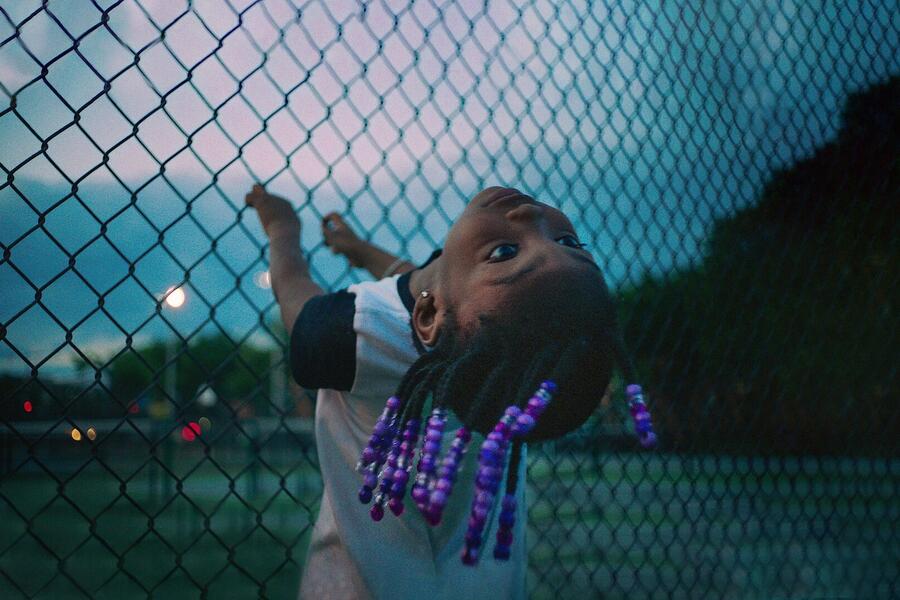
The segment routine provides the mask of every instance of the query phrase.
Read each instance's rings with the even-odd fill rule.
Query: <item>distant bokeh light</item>
[[[165,301],[167,305],[173,308],[179,308],[185,303],[186,299],[185,293],[181,287],[175,287],[173,286],[168,289],[165,294]]]
[[[201,428],[199,423],[195,422],[191,422],[182,429],[181,434],[182,437],[185,441],[190,442],[194,441],[201,433]]]
[[[77,428],[73,428],[71,432],[71,436],[73,440],[77,442],[81,441],[82,437],[81,433]]]

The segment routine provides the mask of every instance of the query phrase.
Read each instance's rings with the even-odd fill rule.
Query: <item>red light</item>
[[[31,413],[33,409],[33,406],[31,401],[26,400],[23,405],[24,411],[27,413]]]
[[[138,403],[133,403],[129,408],[129,412],[133,414],[138,413],[140,409]]]
[[[186,426],[182,428],[181,434],[182,438],[186,441],[191,442],[195,440],[200,434],[201,430],[200,425],[196,422],[191,422]]]

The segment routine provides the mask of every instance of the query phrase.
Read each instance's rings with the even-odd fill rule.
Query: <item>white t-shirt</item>
[[[314,298],[304,308],[291,336],[291,360],[295,377],[305,387],[319,387],[315,417],[316,445],[324,483],[320,512],[313,531],[300,586],[300,599],[347,598],[399,599],[418,598],[425,600],[487,598],[493,599],[524,598],[527,557],[524,537],[526,512],[523,484],[517,487],[517,515],[510,561],[495,561],[492,556],[498,509],[486,528],[479,563],[475,568],[463,565],[460,558],[474,491],[474,475],[482,437],[473,435],[440,525],[431,528],[425,521],[407,493],[404,512],[398,519],[388,509],[379,523],[369,517],[369,505],[363,505],[356,497],[362,480],[354,467],[386,402],[422,349],[410,325],[412,298],[408,290],[408,274],[351,286],[345,291]],[[445,430],[445,449],[459,423],[452,416]],[[519,481],[525,481],[524,446]]]

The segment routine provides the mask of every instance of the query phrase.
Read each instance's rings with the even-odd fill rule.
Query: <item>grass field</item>
[[[698,458],[645,454],[558,455],[533,451],[529,464],[529,587],[532,598],[892,598],[900,591],[900,461],[785,460]],[[263,466],[233,460],[222,470],[203,458],[176,455],[168,466],[183,481],[180,488],[157,467],[138,466],[124,457],[106,460],[107,468],[91,460],[76,475],[70,465],[63,489],[48,475],[35,472],[5,476],[0,484],[0,598],[128,598],[137,597],[196,598],[204,586],[210,598],[294,598],[322,483],[312,462]]]

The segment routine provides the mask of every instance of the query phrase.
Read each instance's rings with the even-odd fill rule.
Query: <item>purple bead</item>
[[[363,450],[362,457],[362,462],[367,464],[375,461],[377,457],[377,453],[372,446],[368,446]]]
[[[374,489],[377,485],[378,479],[374,472],[369,468],[364,475],[364,485],[369,488]]]
[[[629,396],[642,395],[642,387],[637,384],[631,384],[626,386],[626,392]]]
[[[386,405],[391,411],[395,411],[399,407],[401,402],[399,398],[395,396],[391,396],[388,400]]]
[[[429,472],[433,470],[435,465],[434,458],[432,455],[427,454],[422,457],[418,467],[420,471],[424,471]]]
[[[517,503],[515,495],[511,494],[505,494],[502,500],[501,506],[503,510],[508,511],[513,511],[516,509]]]
[[[498,519],[499,524],[501,527],[512,528],[515,523],[515,512],[510,512],[502,511]]]
[[[517,419],[516,423],[513,428],[514,432],[522,434],[530,432],[535,427],[535,421],[534,417],[526,412],[520,415]]]
[[[388,507],[395,516],[399,516],[403,513],[404,509],[404,505],[402,501],[398,498],[392,498],[388,503]]]
[[[426,442],[440,442],[442,438],[442,433],[439,431],[433,429],[429,429],[426,434],[425,438]]]
[[[489,509],[493,503],[494,497],[492,493],[488,491],[484,490],[477,493],[475,501],[476,505],[477,505],[486,509]]]
[[[499,421],[494,427],[493,431],[501,434],[502,435],[508,432],[510,427],[507,423],[503,421]]]
[[[359,491],[358,497],[361,503],[367,504],[371,501],[372,497],[372,488],[366,486],[362,486]]]
[[[384,509],[380,503],[376,503],[370,510],[370,515],[373,520],[377,522],[383,518],[384,514]]]
[[[380,437],[384,435],[387,431],[388,427],[385,421],[380,418],[376,423],[373,432],[373,437],[376,436]]]
[[[497,531],[496,539],[498,544],[506,545],[507,546],[511,545],[513,539],[513,535],[511,531],[504,528],[502,528]]]
[[[423,451],[427,454],[431,454],[431,455],[435,454],[440,450],[440,446],[438,442],[431,441],[427,441],[423,447]]]
[[[485,522],[488,516],[488,509],[479,505],[475,505],[472,510],[471,517],[481,520],[481,522]]]
[[[444,491],[435,489],[437,490],[432,491],[429,497],[430,504],[434,507],[438,507],[442,508],[446,505],[447,499],[447,495]]]
[[[465,538],[465,542],[469,545],[475,547],[480,546],[482,539],[480,533],[471,531],[466,531]]]
[[[462,555],[462,563],[468,566],[473,566],[477,564],[478,558],[478,550],[475,548],[466,547]]]
[[[446,493],[452,489],[452,483],[449,479],[442,478],[437,481],[435,485],[435,489],[442,491]]]
[[[499,444],[495,440],[488,439],[481,445],[482,452],[488,451],[486,452],[496,453],[499,449]]]
[[[516,418],[522,413],[521,409],[517,406],[514,405],[507,407],[504,414],[511,417]]]
[[[493,552],[493,555],[496,560],[504,561],[509,560],[511,554],[509,546],[496,545]]]
[[[436,526],[440,524],[442,516],[442,507],[438,507],[431,505],[427,508],[427,512],[425,514],[425,518],[427,523],[432,526]]]
[[[655,446],[657,442],[657,437],[654,432],[649,432],[647,435],[640,438],[640,442],[642,446],[646,448],[650,448]]]
[[[456,439],[460,439],[464,442],[468,442],[471,438],[471,433],[467,429],[463,427],[458,429],[456,433]]]
[[[399,469],[394,471],[393,477],[393,481],[395,485],[399,485],[404,486],[408,482],[409,474],[406,470]]]
[[[491,432],[487,437],[487,441],[494,441],[492,442],[498,443],[502,441],[503,437],[500,433],[496,432]]]
[[[541,383],[540,388],[552,394],[557,390],[557,385],[552,380],[547,380]]]
[[[411,496],[416,503],[423,503],[427,501],[428,497],[428,492],[426,488],[422,486],[414,486],[411,492]]]

